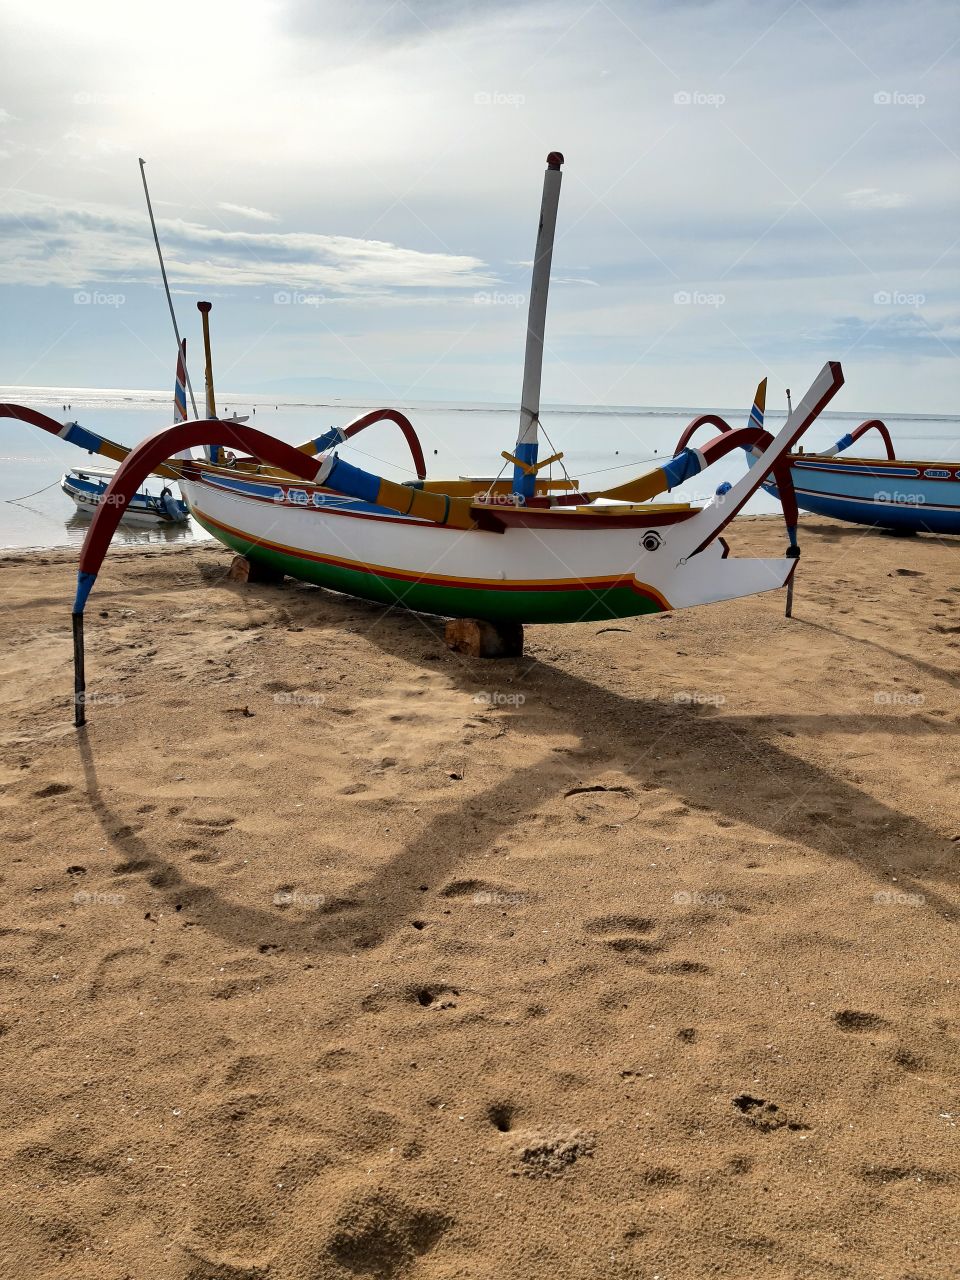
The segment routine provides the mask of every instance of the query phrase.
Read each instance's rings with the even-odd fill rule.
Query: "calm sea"
[[[102,463],[34,427],[0,419],[0,548],[78,546],[88,525],[59,487],[60,475],[73,466]],[[652,407],[590,408],[558,406],[543,409],[542,421],[556,450],[563,450],[569,474],[589,488],[607,488],[630,478],[669,456],[686,422],[704,410],[695,407],[670,409]],[[431,478],[495,474],[502,463],[500,451],[514,446],[518,410],[504,405],[413,403],[403,406],[421,438]],[[129,446],[169,424],[172,418],[169,393],[100,389],[0,387],[0,401],[19,403],[42,411],[61,422],[72,421]],[[220,413],[250,414],[250,423],[291,443],[299,443],[332,426],[342,426],[374,405],[369,401],[306,402],[289,398],[221,397]],[[955,461],[960,455],[960,417],[886,415],[900,457]],[[384,422],[368,429],[342,455],[359,465],[399,481],[414,476],[405,444],[396,427]],[[722,480],[736,480],[744,468],[739,452],[715,466],[707,476],[673,492],[669,500],[706,501]],[[862,420],[863,414],[824,413],[803,440],[807,451],[827,447]],[[184,541],[208,536],[193,525],[173,532],[121,528],[116,536],[128,542]],[[776,502],[761,493],[752,500],[746,511],[761,514],[778,511]],[[853,449],[861,456],[875,456],[879,440],[875,435]],[[746,421],[744,409],[723,412],[734,426]],[[783,413],[769,412],[766,421],[773,430],[783,422]],[[712,434],[705,428],[701,442]]]

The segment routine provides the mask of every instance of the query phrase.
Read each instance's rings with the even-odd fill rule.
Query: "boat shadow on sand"
[[[790,750],[784,743],[806,735],[871,731],[894,737],[959,734],[960,725],[919,714],[852,714],[848,709],[821,713],[742,714],[654,697],[630,698],[532,657],[485,663],[458,658],[443,647],[443,621],[322,592],[324,623],[368,622],[364,637],[391,655],[414,663],[441,655],[453,685],[472,697],[492,684],[524,693],[524,707],[508,717],[507,732],[537,757],[485,788],[434,812],[374,874],[305,919],[297,914],[240,904],[186,878],[184,867],[130,831],[129,818],[113,809],[99,786],[93,749],[86,733],[79,734],[78,747],[92,810],[114,848],[123,853],[129,870],[139,873],[188,919],[238,947],[321,951],[376,946],[424,911],[424,891],[438,893],[454,877],[466,854],[472,860],[502,840],[508,831],[543,815],[602,772],[616,771],[630,779],[629,794],[640,808],[634,823],[637,847],[650,836],[641,819],[645,794],[656,789],[690,809],[710,812],[722,827],[741,823],[801,847],[803,853],[851,862],[881,890],[897,875],[897,892],[923,895],[926,908],[954,918],[957,908],[949,894],[958,845],[948,836]],[[748,790],[731,787],[730,761],[751,761],[754,783]],[[576,748],[543,751],[546,737],[576,737]],[[624,856],[623,844],[599,856],[611,860]],[[303,601],[315,620],[318,603]],[[276,600],[275,587],[256,588]],[[929,674],[947,676],[921,663]]]

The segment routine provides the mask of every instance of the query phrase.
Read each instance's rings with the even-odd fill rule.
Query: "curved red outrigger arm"
[[[406,440],[413,459],[418,478],[422,480],[426,478],[427,470],[422,448],[416,432],[410,420],[401,411],[388,408],[381,408],[366,413],[343,428],[343,436],[345,440],[350,438],[376,422],[384,420],[393,421],[400,429]]]
[[[714,437],[698,450],[704,460],[704,469],[738,447],[748,449],[756,446],[765,449],[773,442],[773,435],[763,427],[751,427],[733,428],[722,419],[715,419],[715,415],[704,415],[690,426],[705,425],[710,422],[721,427],[721,434]]]
[[[711,413],[706,413],[694,418],[687,426],[679,439],[674,451],[676,455],[689,446],[690,441],[694,435],[702,426],[711,425],[715,426],[723,433],[728,433],[734,430],[721,416]]]
[[[884,443],[887,460],[896,460],[895,450],[889,430],[882,420],[874,418],[863,422],[851,432],[840,439],[829,453],[833,454],[844,451],[855,443],[871,430],[877,431]],[[697,430],[706,425],[713,425],[718,427],[722,433],[728,433],[734,430],[722,417],[709,413],[694,418],[681,435],[674,452],[677,454],[687,447]]]
[[[174,454],[198,446],[239,444],[256,457],[306,481],[314,481],[322,465],[316,459],[254,428],[233,422],[207,419],[181,423],[158,432],[133,449],[117,470],[97,508],[81,549],[76,596],[72,612],[75,674],[75,724],[79,727],[85,723],[85,692],[83,638],[83,611],[112,537],[129,501],[149,474],[164,460]]]
[[[9,418],[22,421],[46,431],[54,436],[62,436],[65,429],[63,424],[49,416],[31,408],[10,403],[0,403],[0,417]]]
[[[378,408],[365,413],[342,428],[333,428],[303,445],[297,446],[300,451],[312,454],[321,453],[353,437],[378,421],[392,421],[399,427],[409,447],[418,478],[422,480],[426,478],[426,465],[420,441],[412,424],[405,414],[398,410],[390,408]]]
[[[870,430],[876,430],[880,435],[884,443],[888,460],[896,460],[895,449],[888,428],[882,420],[874,418],[862,423],[839,442],[836,447],[838,452],[844,450],[857,441]]]
[[[205,445],[224,446],[238,444],[247,449],[252,456],[307,481],[314,481],[320,468],[317,459],[253,427],[216,419],[206,419],[181,423],[156,433],[132,450],[112,478],[96,510],[81,549],[77,597],[73,612],[81,612],[125,508],[144,480],[163,460],[189,448]]]

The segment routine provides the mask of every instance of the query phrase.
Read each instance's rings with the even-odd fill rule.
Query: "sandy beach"
[[[794,619],[784,619],[782,592],[643,620],[528,629],[523,659],[473,662],[445,649],[441,623],[296,584],[243,586],[226,579],[231,555],[217,544],[111,551],[87,610],[88,727],[72,728],[70,621],[75,551],[0,555],[0,791],[2,920],[0,1276],[14,1280],[635,1280],[841,1280],[942,1280],[958,1274],[958,862],[960,858],[960,540],[906,539],[813,518],[804,520]],[[746,518],[731,530],[734,554],[778,554],[785,540],[778,521]]]

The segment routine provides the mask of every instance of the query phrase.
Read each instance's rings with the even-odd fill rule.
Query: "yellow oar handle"
[[[507,451],[502,451],[501,456],[505,459],[521,469],[524,474],[531,475],[535,475],[542,469],[557,461],[560,461],[564,456],[562,451],[554,454],[547,458],[535,463],[525,463]]]

